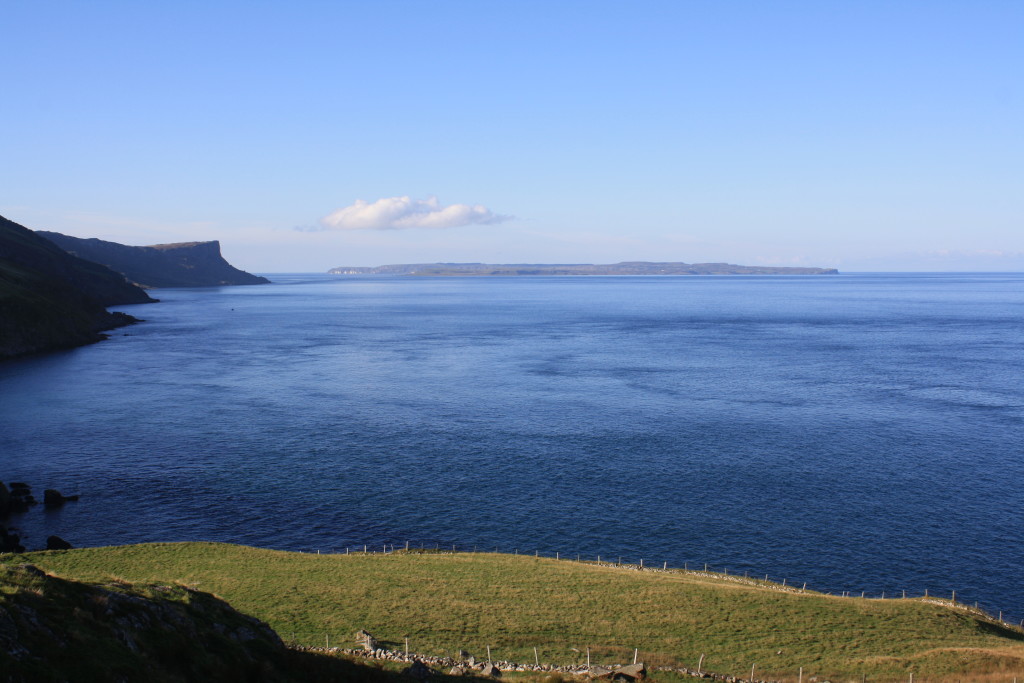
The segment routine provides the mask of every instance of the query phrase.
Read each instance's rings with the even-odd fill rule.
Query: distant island
[[[839,274],[836,268],[747,266],[722,263],[701,263],[628,261],[612,264],[511,264],[456,263],[406,264],[386,265],[374,267],[338,267],[330,269],[327,273],[338,275],[399,275],[422,276],[547,276],[654,275],[818,275]]]

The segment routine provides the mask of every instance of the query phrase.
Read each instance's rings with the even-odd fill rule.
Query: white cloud
[[[320,220],[322,229],[347,230],[390,230],[416,228],[448,228],[476,224],[495,224],[512,218],[494,213],[482,205],[453,204],[448,206],[441,206],[436,198],[432,197],[425,200],[414,200],[407,196],[380,199],[372,203],[358,199],[351,205],[338,209]]]

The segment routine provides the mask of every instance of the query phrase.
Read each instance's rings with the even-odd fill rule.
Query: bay
[[[729,569],[830,591],[950,595],[1024,618],[1024,591],[1020,581],[1024,459],[1024,275],[987,274],[863,274],[799,277],[388,278],[285,274],[267,286],[157,290],[160,304],[119,308],[147,320],[98,345],[0,364],[0,479],[83,495],[57,511],[35,508],[12,519],[32,549],[54,532],[80,547],[154,541],[211,540],[313,552],[394,543],[595,557]]]

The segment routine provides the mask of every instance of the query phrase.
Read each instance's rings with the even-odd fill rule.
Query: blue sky
[[[377,0],[364,2],[9,2],[3,9],[5,39],[0,44],[0,214],[31,227],[134,244],[219,239],[228,260],[253,272],[320,271],[336,266],[430,261],[553,262],[674,261],[826,266],[849,270],[1024,270],[1024,2],[674,2]]]

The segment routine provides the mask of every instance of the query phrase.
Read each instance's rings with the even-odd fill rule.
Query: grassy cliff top
[[[4,557],[6,563],[29,562],[65,577],[91,581],[120,580],[149,583],[181,583],[222,597],[238,610],[267,622],[286,640],[320,646],[329,636],[333,645],[354,647],[353,633],[361,628],[399,649],[408,636],[412,652],[441,655],[464,649],[481,658],[489,645],[495,658],[530,661],[537,646],[542,661],[563,665],[583,659],[589,646],[594,664],[630,660],[636,647],[649,666],[679,664],[693,668],[703,652],[705,670],[746,677],[755,662],[759,676],[794,679],[801,666],[806,681],[811,677],[902,678],[909,675],[968,680],[965,674],[1024,673],[1024,633],[973,610],[920,599],[860,599],[784,590],[779,586],[697,573],[642,571],[546,558],[485,553],[302,554],[214,543],[179,543],[51,551]]]

